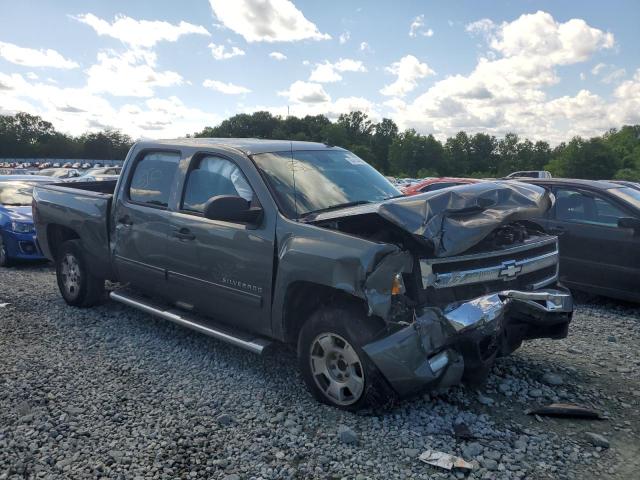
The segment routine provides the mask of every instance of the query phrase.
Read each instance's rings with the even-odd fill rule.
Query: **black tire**
[[[6,245],[5,245],[1,235],[0,236],[0,267],[10,267],[13,263],[12,259],[9,257]]]
[[[353,411],[364,409],[383,410],[391,407],[396,399],[396,394],[386,380],[361,348],[374,339],[375,334],[381,330],[381,321],[373,317],[367,317],[357,305],[346,304],[332,307],[323,307],[314,312],[302,327],[298,340],[298,362],[304,380],[311,393],[318,401],[344,410]],[[342,340],[346,341],[350,347],[342,351],[348,351],[351,358],[354,351],[359,361],[359,367],[354,363],[349,363],[343,371],[339,365],[345,366],[345,361],[338,360],[333,368],[327,365],[332,362],[318,360],[318,349],[323,350],[318,341],[323,340],[328,335],[336,346],[341,349]],[[340,396],[344,396],[343,401],[333,397],[328,392],[332,383],[342,386]],[[358,384],[362,379],[363,386],[360,392],[354,387],[355,394],[349,390],[348,381],[355,378]],[[318,361],[327,369],[324,373],[318,373]],[[332,372],[337,372],[340,379],[336,379]],[[323,359],[327,358],[323,351]]]
[[[80,240],[68,240],[62,244],[56,256],[56,273],[58,286],[65,301],[68,305],[79,307],[90,307],[99,303],[102,299],[105,291],[104,286],[104,280],[91,275]],[[69,267],[73,267],[72,271]]]

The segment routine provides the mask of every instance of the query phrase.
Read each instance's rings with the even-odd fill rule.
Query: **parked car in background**
[[[21,179],[16,179],[12,176],[0,176],[0,266],[4,267],[9,266],[16,260],[41,260],[45,258],[37,246],[36,237],[32,216],[32,192],[35,185],[51,182],[51,178],[39,179],[33,176],[27,176]]]
[[[551,172],[546,171],[518,171],[511,173],[504,178],[534,178],[547,179],[552,178]]]
[[[509,354],[530,338],[566,338],[573,309],[571,294],[557,282],[557,239],[526,222],[527,217],[545,212],[553,201],[546,190],[517,182],[487,182],[462,186],[455,192],[455,210],[452,206],[453,188],[411,198],[404,196],[366,162],[344,149],[318,143],[266,140],[192,138],[136,143],[129,152],[120,181],[36,186],[33,206],[39,243],[48,258],[55,260],[59,292],[69,305],[89,307],[105,295],[105,279],[119,281],[122,287],[109,293],[112,299],[258,353],[277,340],[296,347],[301,374],[315,398],[330,405],[351,410],[385,406],[399,396],[458,383],[465,375],[476,379],[488,373],[497,356]]]
[[[64,167],[65,168],[57,168],[45,169],[38,172],[37,171],[37,175],[54,177],[60,179],[66,179],[80,176],[80,172],[78,170]]]
[[[535,185],[542,186],[555,195],[555,205],[544,217],[536,219],[549,233],[558,235],[560,244],[560,280],[569,287],[624,300],[640,301],[640,190],[616,183],[593,180],[555,179],[525,180]]]
[[[62,165],[58,162],[56,162],[52,164],[52,167],[55,168],[60,168],[61,166]]]
[[[98,176],[101,175],[120,175],[121,171],[122,171],[122,167],[94,167],[85,172],[84,175]]]
[[[428,178],[403,188],[400,189],[404,194],[408,196],[437,190],[453,186],[475,183],[480,181],[476,179],[448,177],[441,177],[437,178]]]

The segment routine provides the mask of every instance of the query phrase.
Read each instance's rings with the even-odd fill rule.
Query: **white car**
[[[551,172],[546,171],[518,171],[511,173],[504,178],[534,178],[545,179],[552,178]]]

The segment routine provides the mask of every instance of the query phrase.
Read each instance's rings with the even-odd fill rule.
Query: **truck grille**
[[[558,277],[558,249],[556,237],[535,237],[522,244],[494,251],[453,257],[420,260],[422,285],[427,296],[427,300],[436,304],[441,304],[464,300],[492,292],[509,289],[534,290],[555,282]]]

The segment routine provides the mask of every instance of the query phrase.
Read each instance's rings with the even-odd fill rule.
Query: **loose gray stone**
[[[344,425],[340,425],[338,429],[338,434],[339,440],[343,443],[350,444],[354,444],[358,442],[358,437],[357,433],[350,428]]]
[[[226,414],[221,414],[216,418],[217,422],[221,424],[222,425],[227,426],[234,422],[233,418],[230,415]]]
[[[548,372],[543,375],[542,380],[545,384],[557,386],[561,385],[565,382],[564,381],[562,376],[558,374],[550,372]]]
[[[591,432],[586,432],[585,435],[586,439],[593,445],[597,447],[605,448],[609,448],[610,444],[608,440],[603,436],[599,434]]]

